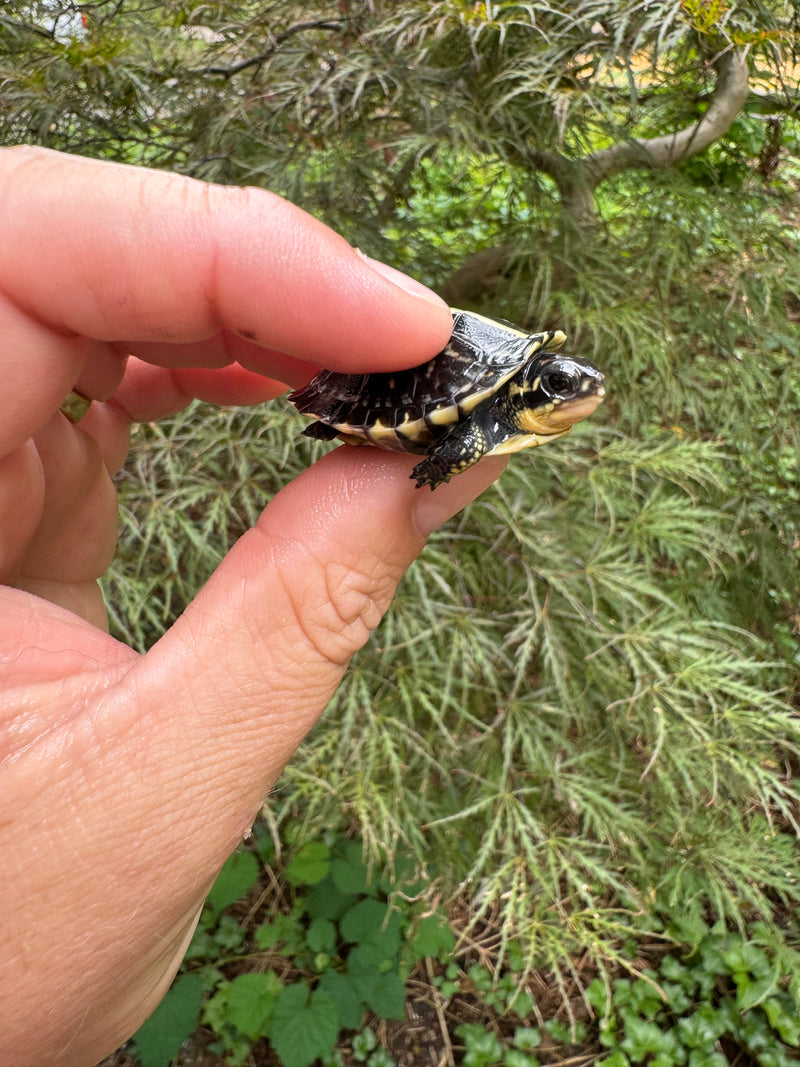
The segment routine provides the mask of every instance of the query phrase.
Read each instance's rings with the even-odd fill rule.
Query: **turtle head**
[[[605,397],[604,376],[592,362],[581,358],[548,351],[537,353],[516,377],[509,384],[508,398],[514,423],[520,432],[548,437],[559,436],[568,432],[574,424],[591,415]]]

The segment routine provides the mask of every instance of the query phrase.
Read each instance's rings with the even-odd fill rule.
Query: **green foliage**
[[[271,1044],[286,1067],[307,1067],[322,1055],[333,1050],[340,1024],[333,999],[321,988],[311,992],[305,983],[296,982],[283,988],[276,1001],[269,1033]]]
[[[499,485],[435,536],[403,583],[394,606],[270,800],[273,825],[316,843],[296,851],[286,872],[293,903],[260,923],[253,951],[286,957],[303,977],[303,1011],[336,1009],[341,1024],[357,1030],[367,1005],[381,1015],[398,1011],[405,967],[418,955],[448,956],[447,925],[421,917],[408,958],[377,934],[372,862],[391,870],[411,855],[430,900],[468,888],[474,928],[492,916],[510,972],[545,968],[565,995],[575,958],[614,974],[669,913],[681,944],[705,943],[709,915],[741,930],[758,915],[774,927],[798,902],[798,628],[800,516],[800,257],[798,253],[796,5],[619,0],[516,4],[428,3],[104,3],[81,4],[85,28],[54,4],[6,3],[0,16],[1,142],[19,140],[164,167],[226,182],[268,185],[318,214],[371,254],[390,260],[458,299],[525,324],[564,327],[574,351],[590,355],[609,373],[609,397],[598,415],[566,440],[513,460]],[[157,426],[140,427],[120,487],[123,523],[118,560],[105,586],[115,634],[143,651],[155,642],[274,493],[319,453],[286,405],[222,413],[200,405]],[[594,192],[595,225],[576,232],[577,210],[541,162],[545,151],[574,164],[605,148],[684,129],[708,111],[717,57],[743,47],[759,83],[724,136],[671,170],[610,173]],[[686,1046],[692,1067],[718,1061],[685,1033],[652,1050],[660,1009],[645,1000],[628,1010],[633,1027],[606,1064],[629,1064],[634,1048],[656,1063]],[[219,889],[193,947],[193,960],[251,950],[231,915],[212,921],[241,882]],[[228,1021],[222,985],[207,1006],[228,1056],[245,1056],[251,1039]],[[746,1005],[749,1026],[781,1034],[781,998]],[[345,826],[363,840],[366,865],[327,843],[327,828]],[[506,991],[476,974],[469,981],[498,1010],[512,1009]],[[462,988],[462,973],[442,975],[442,996]],[[372,936],[342,941],[361,922]]]
[[[800,952],[785,945],[768,927],[756,922],[746,932],[726,930],[722,923],[706,930],[695,950],[683,958],[673,952],[661,958],[658,968],[644,971],[638,978],[619,978],[609,985],[597,978],[587,987],[587,999],[600,1017],[599,1041],[611,1054],[599,1060],[599,1067],[626,1067],[630,1064],[646,1064],[660,1067],[687,1064],[691,1067],[725,1067],[730,1061],[721,1050],[721,1041],[728,1042],[766,1067],[777,1067],[796,1061],[800,1042],[798,986]]]
[[[448,958],[455,944],[446,916],[441,911],[423,911],[413,901],[414,884],[412,876],[396,884],[376,876],[365,863],[360,846],[341,840],[312,840],[295,849],[280,874],[289,899],[250,931],[221,910],[254,889],[261,871],[252,852],[236,854],[227,861],[210,895],[184,965],[189,972],[179,979],[159,1009],[134,1038],[134,1047],[144,1067],[165,1067],[196,1024],[202,989],[206,992],[200,1020],[216,1035],[215,1049],[234,1065],[244,1063],[256,1043],[265,1039],[286,1067],[307,1067],[321,1058],[335,1063],[335,1048],[343,1030],[358,1031],[353,1039],[353,1055],[371,1067],[392,1067],[370,1028],[360,1029],[367,1012],[380,1019],[403,1019],[408,973],[418,960]],[[238,973],[228,978],[224,969],[235,962]],[[255,969],[239,970],[243,962]]]
[[[497,1033],[477,1023],[463,1023],[456,1028],[456,1032],[463,1042],[464,1046],[463,1064],[467,1067],[490,1067],[501,1064],[505,1067],[539,1067],[540,1061],[533,1052],[541,1043],[541,1035],[538,1029],[524,1026],[516,1027],[509,1040],[503,1041]]]
[[[224,909],[244,895],[256,882],[259,872],[259,866],[256,858],[251,852],[235,852],[226,862],[206,900],[206,907],[210,909],[215,916],[219,916]]]
[[[269,884],[278,886],[280,909],[270,904],[270,921],[241,930],[231,957],[230,935],[219,936],[226,920],[236,921],[208,906],[181,976],[157,1011],[135,1037],[133,1047],[144,1067],[165,1067],[195,1023],[203,989],[202,1023],[216,1035],[214,1047],[230,1064],[244,1064],[260,1041],[267,1041],[285,1067],[306,1067],[318,1060],[332,1066],[343,1062],[338,1048],[348,1044],[354,1061],[372,1067],[392,1067],[393,1059],[364,1018],[402,1019],[412,964],[422,960],[436,969],[432,984],[453,1022],[465,1066],[537,1067],[544,1037],[562,1058],[599,1048],[595,1062],[602,1066],[725,1067],[722,1045],[748,1054],[765,1067],[780,1067],[793,1061],[800,1046],[800,945],[794,928],[782,931],[759,920],[737,931],[718,921],[713,927],[689,906],[661,904],[664,925],[656,930],[665,947],[649,946],[657,961],[645,970],[633,964],[636,947],[620,957],[628,976],[598,976],[584,989],[593,1022],[557,1016],[544,1019],[530,992],[524,952],[518,943],[505,947],[505,966],[489,967],[458,948],[444,914],[421,910],[411,881],[392,883],[368,868],[357,844],[334,839],[308,842],[294,849],[283,868],[270,873]],[[244,879],[239,856],[227,863],[214,897],[227,897],[234,878],[248,897],[256,885]],[[477,1008],[486,1021],[454,1023],[464,997]],[[308,884],[297,876],[302,869],[310,871]],[[319,862],[327,868],[319,878]]]
[[[175,982],[165,997],[150,1017],[139,1029],[133,1040],[133,1050],[142,1067],[164,1067],[174,1059],[185,1039],[194,1028],[201,1004],[203,989],[201,980],[194,974],[182,974]]]

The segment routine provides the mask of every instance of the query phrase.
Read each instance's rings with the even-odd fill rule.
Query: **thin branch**
[[[0,23],[12,30],[17,30],[42,37],[49,41],[55,40],[55,34],[54,30],[47,30],[42,27],[34,25],[30,23],[16,20],[0,14]]]
[[[732,50],[724,55],[719,63],[718,81],[707,110],[700,120],[674,133],[648,139],[622,142],[589,155],[584,162],[594,187],[606,178],[627,169],[644,166],[654,168],[668,167],[700,152],[725,134],[743,107],[749,92],[749,79],[746,52]]]
[[[202,68],[194,73],[220,75],[224,77],[231,77],[249,68],[266,62],[285,41],[293,36],[311,29],[322,29],[335,30],[340,29],[346,20],[342,18],[311,21],[294,24],[282,33],[274,36],[269,47],[257,55],[248,58],[228,67],[212,66]]]

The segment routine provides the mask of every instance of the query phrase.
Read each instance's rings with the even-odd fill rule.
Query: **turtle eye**
[[[569,373],[561,369],[555,369],[542,376],[542,384],[551,395],[566,399],[571,397],[577,392],[580,382],[580,375],[576,373]]]

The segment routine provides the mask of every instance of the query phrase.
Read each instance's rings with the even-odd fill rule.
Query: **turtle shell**
[[[299,411],[320,421],[306,429],[307,436],[326,438],[337,436],[354,443],[368,442],[381,448],[422,454],[450,426],[466,418],[477,405],[497,392],[538,351],[558,348],[566,338],[559,330],[529,334],[506,322],[453,308],[453,332],[445,348],[432,359],[416,367],[391,373],[351,374],[321,371],[304,387],[288,397]]]

